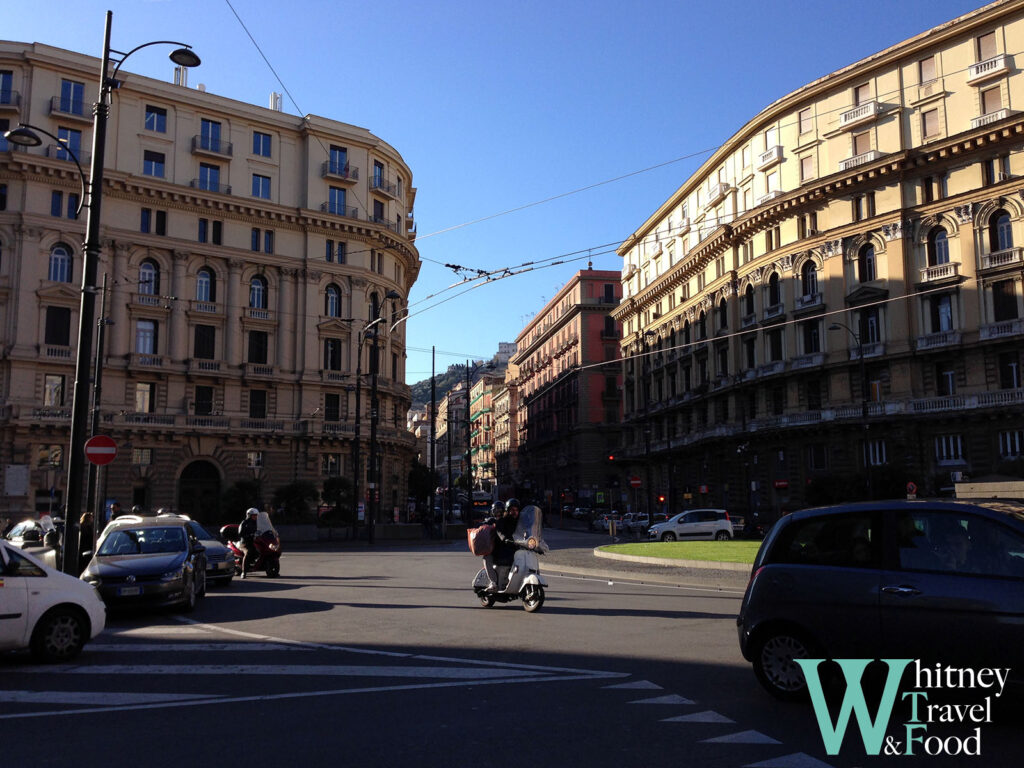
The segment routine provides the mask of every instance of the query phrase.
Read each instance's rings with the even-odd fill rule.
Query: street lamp
[[[865,474],[865,483],[868,500],[872,499],[872,489],[870,465],[870,453],[868,443],[868,432],[869,428],[868,413],[868,385],[866,377],[863,343],[861,336],[844,323],[834,322],[828,326],[828,330],[832,331],[844,329],[851,335],[858,349],[859,369],[861,396],[861,418],[864,444],[863,455]]]
[[[90,355],[92,351],[97,269],[101,250],[100,229],[106,131],[111,93],[121,85],[116,77],[122,64],[133,53],[145,47],[161,44],[180,46],[169,55],[172,62],[185,67],[196,67],[202,62],[187,44],[164,40],[145,43],[125,52],[110,48],[112,12],[107,10],[100,75],[98,98],[94,105],[93,142],[90,171],[88,212],[84,248],[79,327],[68,461],[67,502],[64,546],[68,551],[77,552],[84,466],[84,448],[88,430]],[[20,128],[13,132],[13,143],[37,147],[41,142],[37,135],[33,140],[30,129]],[[64,571],[74,575],[76,563],[74,558],[65,558]],[[111,61],[116,62],[113,71],[108,74]]]
[[[471,433],[471,399],[470,392],[472,385],[472,380],[478,371],[494,369],[494,362],[482,363],[473,367],[467,359],[466,366],[467,378],[466,397],[466,428],[467,432],[466,441],[467,446],[466,455],[466,474],[469,510],[463,512],[463,521],[468,521],[467,515],[473,510],[473,479]]]
[[[368,509],[368,544],[373,546],[376,520],[379,509],[380,493],[380,474],[377,453],[377,426],[379,418],[379,406],[377,392],[377,384],[379,368],[378,349],[378,327],[383,318],[383,300],[375,308],[377,315],[363,330],[373,329],[370,366],[371,380],[371,423],[368,485],[371,492]],[[385,295],[385,300],[394,300],[402,298],[396,291],[390,290]]]

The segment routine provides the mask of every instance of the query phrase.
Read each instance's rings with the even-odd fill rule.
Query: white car
[[[0,650],[30,648],[37,660],[52,662],[69,660],[77,656],[86,642],[99,634],[105,628],[106,608],[95,588],[76,578],[45,565],[36,558],[4,541],[0,541]]]
[[[681,541],[701,539],[726,540],[733,538],[734,532],[728,513],[723,509],[692,509],[675,515],[664,522],[657,522],[649,528],[648,535],[651,541]]]

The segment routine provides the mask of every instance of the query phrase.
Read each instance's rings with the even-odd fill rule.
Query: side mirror
[[[42,535],[40,530],[34,528],[25,532],[23,536],[23,543],[37,543],[42,541]]]
[[[197,542],[193,544],[191,551],[193,554],[197,554],[201,552],[204,552],[206,548],[200,543]]]

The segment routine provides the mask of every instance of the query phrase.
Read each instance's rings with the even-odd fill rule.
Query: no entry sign
[[[96,435],[89,439],[85,444],[84,448],[87,459],[92,463],[99,466],[105,465],[110,463],[116,458],[117,452],[117,446],[114,440],[108,436],[104,435]]]
[[[631,487],[635,488],[639,488],[642,484],[641,482],[641,478],[637,476],[632,476],[630,479],[630,483]]]

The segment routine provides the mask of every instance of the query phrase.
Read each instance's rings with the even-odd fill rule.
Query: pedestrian
[[[242,572],[240,578],[244,579],[248,570],[250,564],[256,560],[257,556],[255,541],[255,537],[257,533],[257,517],[259,513],[258,509],[252,507],[247,510],[245,518],[239,527],[239,536],[243,552]]]

